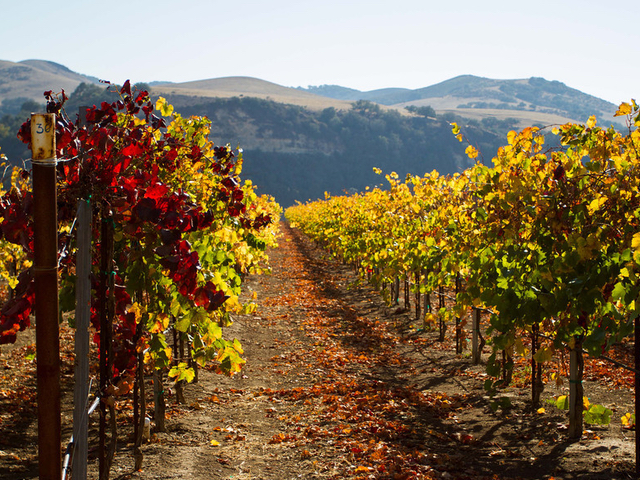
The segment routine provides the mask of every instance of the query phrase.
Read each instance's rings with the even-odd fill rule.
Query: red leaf
[[[126,147],[121,151],[122,155],[127,156],[135,157],[138,156],[144,151],[143,148],[136,143],[132,144],[131,144]]]
[[[144,196],[147,198],[151,198],[155,200],[165,196],[169,191],[169,187],[166,185],[161,183],[157,183],[147,188]]]
[[[126,80],[123,86],[120,91],[121,94],[126,95],[131,95],[131,89],[130,80]]]

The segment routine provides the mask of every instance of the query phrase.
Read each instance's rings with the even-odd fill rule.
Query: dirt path
[[[202,369],[199,382],[186,388],[187,404],[170,408],[167,433],[156,433],[144,449],[143,471],[132,472],[131,446],[121,442],[111,478],[126,479],[337,479],[341,478],[382,479],[479,479],[488,478],[633,479],[633,434],[617,425],[588,430],[579,443],[565,442],[566,414],[549,406],[544,414],[527,410],[528,389],[513,387],[502,393],[511,399],[512,408],[492,412],[483,389],[483,366],[473,367],[466,355],[456,356],[450,344],[435,342],[435,333],[416,332],[408,315],[385,307],[377,294],[367,287],[355,285],[353,272],[329,259],[299,234],[285,227],[280,247],[271,252],[272,275],[248,278],[248,293],[257,292],[260,307],[254,315],[237,318],[225,335],[239,338],[245,350],[246,365],[241,374],[228,379]],[[1,443],[0,479],[36,478],[28,445],[17,448]],[[615,417],[632,410],[633,398],[628,389],[613,390],[587,382],[585,389],[598,397],[592,401],[616,408]],[[554,390],[545,393],[547,397],[560,393]]]

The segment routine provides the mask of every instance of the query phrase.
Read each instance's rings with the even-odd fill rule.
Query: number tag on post
[[[55,114],[31,114],[31,141],[32,159],[43,162],[55,163],[56,153],[55,128]]]

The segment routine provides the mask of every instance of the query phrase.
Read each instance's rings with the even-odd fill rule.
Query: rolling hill
[[[462,117],[479,120],[486,118],[506,119],[510,117],[518,120],[521,127],[537,124],[546,125],[570,121],[577,122],[586,122],[590,115],[594,115],[604,124],[616,123],[613,117],[617,106],[611,103],[569,87],[559,81],[549,81],[542,78],[534,77],[527,79],[499,80],[467,75],[462,75],[434,85],[414,90],[399,88],[390,88],[365,92],[333,85],[313,86],[300,90],[346,101],[366,100],[397,108],[403,108],[407,106],[430,106],[440,113],[452,113]]]
[[[178,98],[177,102],[173,102],[178,106],[184,102],[189,103],[188,98],[196,98],[200,100],[208,98],[252,97],[318,110],[331,107],[339,109],[350,109],[353,102],[336,99],[291,88],[251,77],[225,77],[213,79],[179,83],[163,83],[153,84],[152,89],[154,95],[161,95],[167,97]]]
[[[374,102],[386,109],[396,109],[404,114],[407,106],[430,106],[440,114],[450,114],[478,121],[488,118],[516,120],[518,128],[536,124],[545,125],[570,121],[585,122],[594,113],[602,123],[608,124],[614,122],[615,105],[567,86],[560,82],[534,77],[527,79],[499,80],[467,75],[462,75],[437,84],[414,90],[403,88],[387,88],[365,92],[336,85],[328,85],[292,88],[251,77],[227,77],[179,83],[151,82],[153,94],[175,98],[176,106],[199,103],[208,98],[253,97],[318,110],[328,108],[349,109],[353,101],[362,100]],[[72,92],[81,83],[98,84],[98,78],[74,72],[62,65],[44,60],[29,60],[14,62],[0,60],[0,103],[5,99],[26,98],[42,103],[42,93],[47,90]]]
[[[260,192],[272,194],[283,206],[324,196],[325,190],[337,195],[345,191],[357,191],[385,181],[372,173],[373,166],[387,172],[395,171],[402,176],[410,173],[422,175],[433,170],[448,174],[463,170],[471,162],[464,153],[465,145],[454,140],[449,122],[455,121],[464,126],[466,136],[481,152],[487,162],[505,141],[508,130],[534,125],[550,125],[572,121],[585,122],[590,114],[597,114],[601,124],[611,123],[616,107],[612,104],[573,89],[559,82],[541,79],[497,80],[466,75],[420,89],[390,88],[365,92],[335,85],[303,88],[292,88],[249,77],[228,77],[180,83],[149,82],[152,97],[165,96],[182,115],[205,115],[212,121],[212,141],[244,149],[244,176],[258,185]],[[33,103],[20,106],[23,98],[42,103],[44,90],[64,90],[72,95],[68,105],[69,113],[81,105],[91,105],[115,98],[93,77],[76,73],[61,65],[43,60],[16,62],[0,61],[0,147],[12,163],[19,164],[31,155],[14,135],[20,125],[28,116]]]
[[[53,62],[41,60],[27,60],[19,62],[12,62],[0,60],[0,103],[6,99],[24,98],[33,100],[39,103],[44,103],[43,92],[48,90],[59,91],[63,89],[68,93],[73,92],[80,83],[99,83],[97,78],[76,73],[64,66]]]

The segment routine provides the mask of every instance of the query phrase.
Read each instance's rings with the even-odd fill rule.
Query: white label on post
[[[32,158],[35,160],[54,163],[56,156],[55,127],[55,114],[31,114],[31,142]]]

